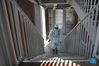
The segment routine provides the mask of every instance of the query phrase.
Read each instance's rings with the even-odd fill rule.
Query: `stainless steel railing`
[[[96,34],[97,28],[99,25],[99,3],[93,7],[90,11],[91,12],[88,12],[84,18],[79,22],[78,23],[65,37],[64,41],[66,48],[66,52],[67,52],[80,56],[84,56],[89,57],[93,56],[93,51],[95,43]]]
[[[32,58],[43,53],[44,53],[44,44],[43,40],[44,42],[43,38],[39,32],[39,31],[33,23],[23,11],[20,7],[16,2],[15,0],[3,0],[3,4],[5,11],[7,14],[5,15],[8,19],[6,23],[7,23],[7,24],[9,28],[10,36],[9,40],[11,37],[11,42],[9,46],[14,49],[11,49],[12,50],[14,51],[7,51],[8,53],[12,53],[12,56],[10,62],[11,60],[12,64],[14,64],[12,59],[14,59],[14,60],[16,63],[22,61],[22,59],[32,57]],[[5,48],[10,49],[7,45],[7,47]]]
[[[99,0],[75,0],[79,5],[81,9],[82,7],[82,10],[86,13],[90,12],[91,9],[95,7],[94,6],[99,2]]]

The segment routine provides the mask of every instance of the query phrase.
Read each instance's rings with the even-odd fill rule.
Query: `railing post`
[[[97,57],[97,51],[99,51],[98,49],[99,45],[99,26],[98,26],[96,35],[95,46],[93,52],[93,56]],[[98,20],[98,22],[99,22],[99,21]],[[98,25],[99,25],[99,24],[98,23]]]

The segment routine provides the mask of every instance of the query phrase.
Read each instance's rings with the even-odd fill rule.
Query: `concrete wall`
[[[71,3],[70,3],[75,10],[80,20],[82,20],[86,14],[84,11],[83,13],[83,11],[80,7],[76,1],[72,0]]]
[[[35,14],[34,9],[34,4],[27,0],[16,0],[19,5],[22,9],[28,16],[33,23],[34,25],[35,23],[35,16],[34,18]]]
[[[47,35],[48,35],[50,30],[53,29],[55,22],[55,10],[49,9],[48,10],[48,18],[47,16],[48,20],[47,18],[48,22],[48,28],[47,26],[48,30]]]
[[[66,7],[68,8],[64,9],[64,11],[63,15],[64,13],[63,17],[64,15],[63,22],[63,26],[62,31],[65,36],[75,25],[76,25],[78,21],[78,17],[75,11],[72,7]]]
[[[34,4],[34,7],[35,17],[34,21],[35,19],[35,25],[39,31],[39,34],[40,32],[42,36],[42,23],[41,18],[41,14],[40,10],[41,10],[40,6],[38,4]]]
[[[59,28],[61,29],[63,25],[63,10],[61,9],[56,9],[55,16],[55,23],[58,24]]]
[[[42,36],[42,25],[41,18],[41,14],[40,9],[41,11],[40,5],[39,5],[36,3],[31,2],[27,0],[16,0],[19,5],[22,9],[28,16],[32,22],[37,28],[39,30],[39,34],[40,32]]]
[[[47,9],[46,8],[45,13],[46,25],[46,35],[48,35],[49,31],[49,16],[48,15],[49,13]],[[46,36],[46,38],[47,38],[47,37]]]

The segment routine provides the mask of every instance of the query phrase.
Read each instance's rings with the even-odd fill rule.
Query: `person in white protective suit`
[[[50,48],[52,49],[53,53],[53,54],[57,54],[58,53],[58,49],[57,46],[59,45],[60,41],[60,28],[59,30],[58,25],[53,26],[55,27],[50,31],[48,38],[48,40],[50,44]]]

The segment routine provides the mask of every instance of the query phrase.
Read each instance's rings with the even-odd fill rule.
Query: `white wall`
[[[42,20],[41,16],[42,18],[41,12],[41,8],[38,4],[34,4],[34,8],[35,12],[34,10],[35,14],[35,21],[34,19],[35,23],[35,24],[37,28],[39,30],[39,34],[40,32],[42,36],[42,27],[41,29],[42,25],[42,21],[40,20]]]
[[[60,29],[62,28],[63,24],[63,9],[56,9],[55,16],[55,23],[58,24]]]
[[[46,38],[46,27],[45,23],[46,25],[45,18],[45,11],[44,7],[37,5],[39,4],[34,4],[35,12],[35,23],[38,30],[41,35],[44,39],[45,40],[46,40],[45,36]]]
[[[41,25],[42,31],[42,35],[44,39],[45,42],[46,40],[46,28],[45,15],[45,11],[44,7],[40,6],[41,18]]]

